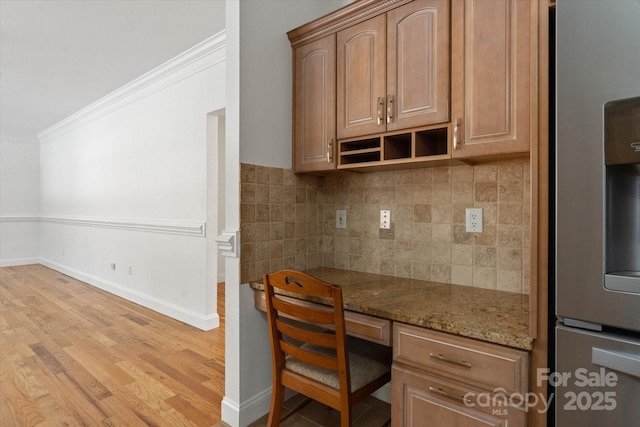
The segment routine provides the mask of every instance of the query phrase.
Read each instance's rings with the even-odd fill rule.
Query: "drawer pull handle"
[[[451,359],[441,354],[437,354],[429,352],[430,357],[438,360],[441,361],[449,363],[468,368],[472,367],[471,363],[469,363],[465,361],[460,361],[453,359]]]
[[[464,404],[468,403],[465,396],[460,396],[450,393],[439,388],[433,387],[434,386],[429,386],[429,391],[430,391],[444,397],[458,401]]]

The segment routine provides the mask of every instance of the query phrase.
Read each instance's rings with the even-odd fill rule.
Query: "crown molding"
[[[174,84],[215,65],[225,61],[226,32],[224,30],[203,41],[161,65],[66,118],[37,134],[41,144],[50,140],[84,125],[114,111]]]
[[[293,47],[337,32],[343,29],[384,13],[394,8],[409,2],[410,0],[359,0],[348,4],[337,10],[287,32],[287,35]]]

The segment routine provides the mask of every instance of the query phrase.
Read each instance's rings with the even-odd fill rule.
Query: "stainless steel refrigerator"
[[[556,0],[556,31],[555,244],[555,288],[556,310],[555,341],[555,365],[552,372],[539,374],[539,378],[555,386],[555,426],[560,427],[640,426],[640,0]]]

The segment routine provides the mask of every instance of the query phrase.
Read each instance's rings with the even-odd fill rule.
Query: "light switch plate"
[[[483,221],[482,208],[466,208],[466,232],[473,233],[483,233]]]
[[[336,210],[336,228],[346,229],[346,224],[347,216],[346,218],[347,213],[346,210]]]

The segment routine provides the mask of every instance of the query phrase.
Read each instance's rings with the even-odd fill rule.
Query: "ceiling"
[[[225,28],[225,0],[0,0],[0,132],[4,135],[31,137],[174,57]]]

